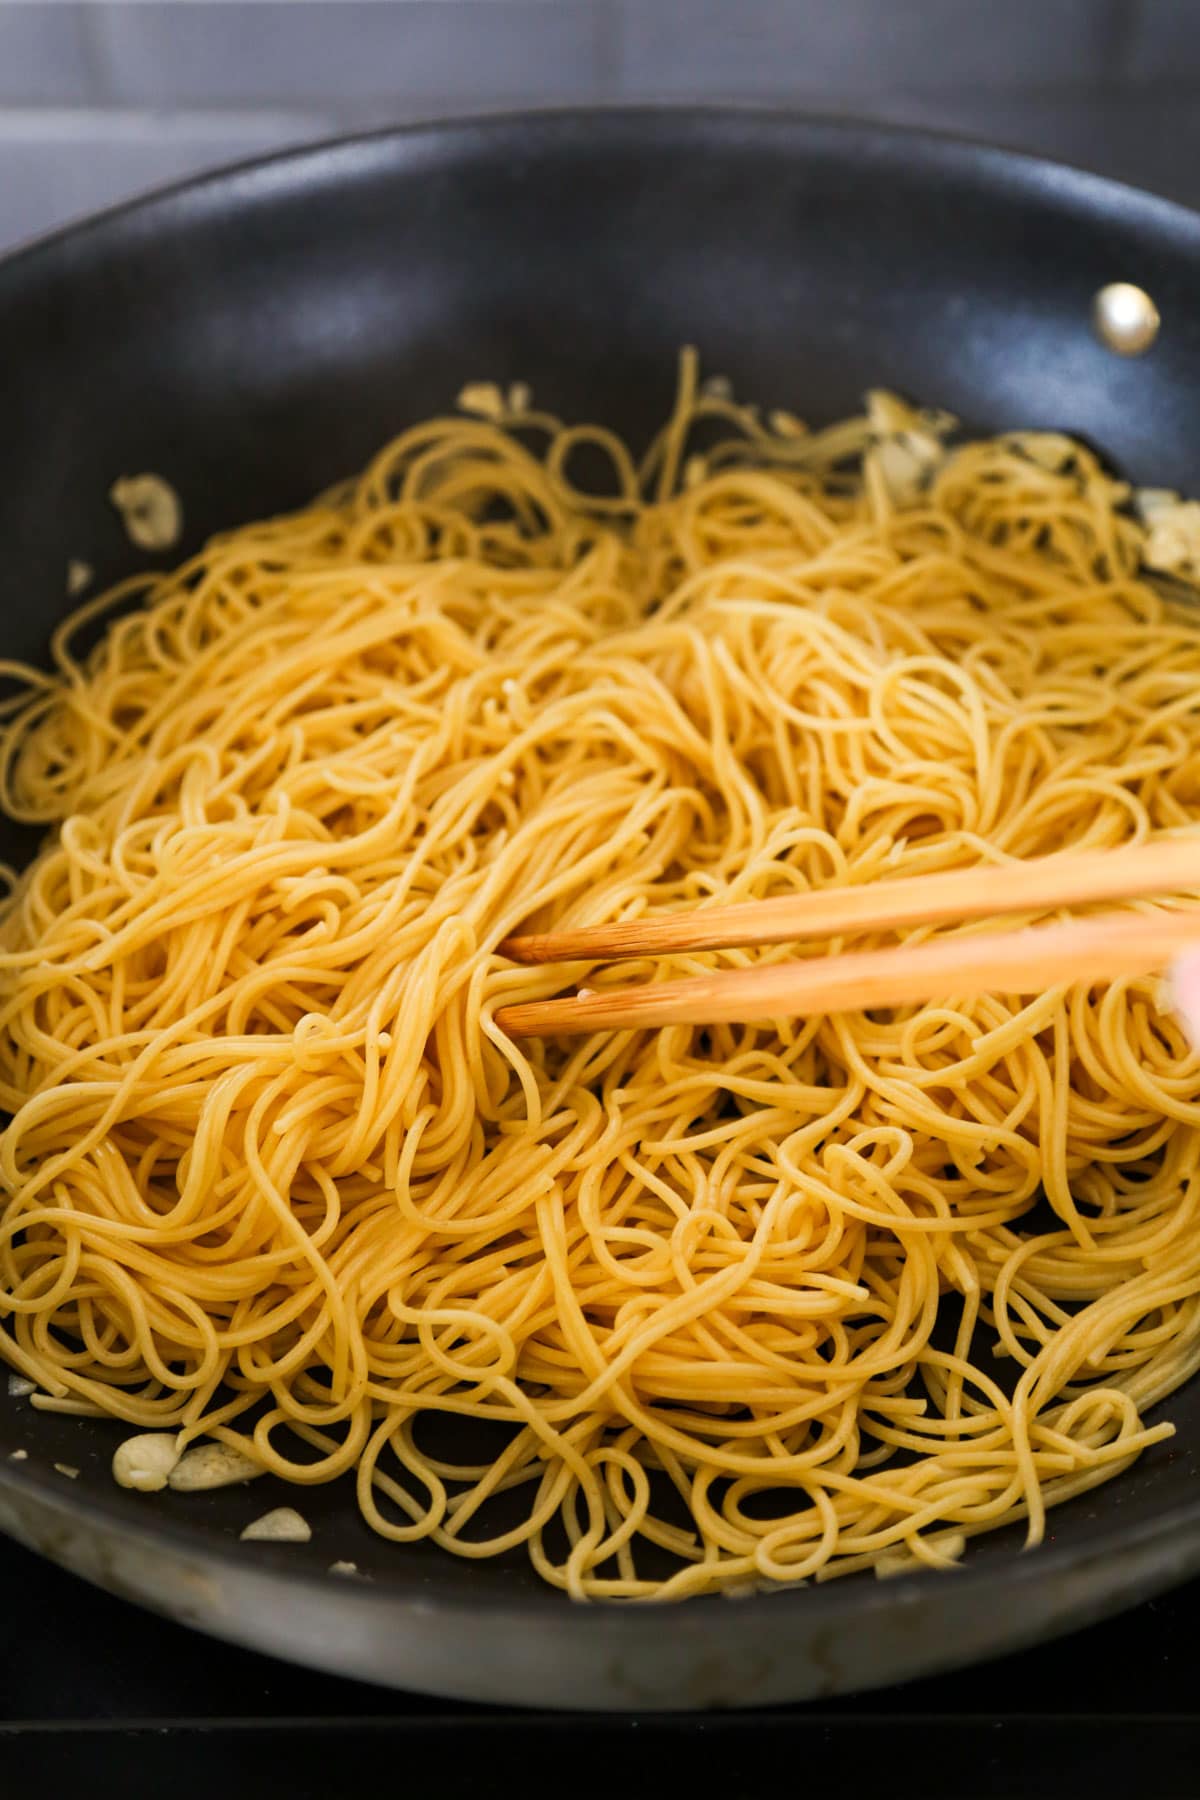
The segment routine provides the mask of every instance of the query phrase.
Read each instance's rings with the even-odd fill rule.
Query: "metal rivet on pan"
[[[1123,356],[1137,356],[1148,350],[1158,335],[1161,321],[1157,306],[1144,289],[1127,282],[1113,282],[1099,289],[1092,301],[1092,323],[1098,337],[1106,347]]]

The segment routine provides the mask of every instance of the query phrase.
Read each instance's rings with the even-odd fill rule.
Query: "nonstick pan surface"
[[[214,530],[297,503],[358,465],[403,425],[446,408],[467,379],[527,380],[545,405],[644,438],[670,405],[678,346],[691,341],[741,395],[821,421],[848,412],[866,387],[883,384],[953,411],[975,428],[1056,427],[1087,438],[1135,480],[1200,493],[1200,216],[1111,182],[1014,154],[888,129],[726,110],[644,111],[513,117],[388,133],[272,160],[174,190],[67,232],[0,266],[0,654],[41,660],[52,624],[64,614],[67,559],[87,561],[102,584],[148,564],[129,545],[105,496],[118,474],[156,470],[184,497],[187,552]],[[347,1483],[295,1493],[270,1479],[208,1495],[133,1495],[113,1486],[108,1464],[125,1427],[39,1413],[0,1389],[0,1527],[99,1584],[217,1634],[338,1673],[480,1700],[616,1708],[762,1704],[844,1692],[987,1656],[1105,1615],[1200,1569],[1200,1382],[1166,1403],[1179,1434],[1114,1483],[1051,1514],[1049,1543],[1023,1556],[1018,1532],[980,1542],[959,1572],[664,1607],[576,1606],[540,1584],[523,1560],[463,1563],[428,1545],[389,1546],[368,1533]],[[1160,340],[1140,359],[1117,359],[1091,331],[1091,297],[1114,279],[1140,283],[1162,312]],[[299,1505],[314,1528],[309,1545],[241,1545],[239,1529],[283,1501]],[[10,829],[0,855],[25,855],[31,840]],[[334,1561],[355,1562],[359,1578],[328,1573]]]

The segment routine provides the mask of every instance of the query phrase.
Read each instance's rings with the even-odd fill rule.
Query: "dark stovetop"
[[[25,1793],[30,1782],[61,1792],[86,1780],[93,1792],[231,1800],[332,1800],[360,1789],[382,1756],[405,1794],[427,1784],[443,1800],[460,1794],[502,1796],[530,1783],[586,1794],[601,1787],[615,1799],[686,1792],[742,1800],[777,1792],[786,1771],[820,1800],[845,1800],[868,1780],[885,1781],[888,1800],[969,1800],[1119,1793],[1140,1800],[1200,1794],[1200,1732],[1196,1708],[1200,1658],[1200,1581],[1103,1625],[990,1665],[838,1702],[741,1714],[623,1718],[512,1712],[396,1693],[295,1668],[204,1638],[103,1594],[0,1539],[0,1795]]]

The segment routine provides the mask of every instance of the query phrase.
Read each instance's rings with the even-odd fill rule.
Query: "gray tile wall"
[[[955,129],[1065,156],[1200,203],[1200,0],[335,0],[0,0],[0,248],[125,196],[201,168],[355,127],[469,109],[632,99],[729,98],[862,114]]]

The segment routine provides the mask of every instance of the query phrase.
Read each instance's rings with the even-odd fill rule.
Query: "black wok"
[[[185,497],[188,548],[215,528],[296,503],[350,469],[405,423],[446,407],[466,379],[527,379],[545,403],[643,436],[669,405],[677,346],[692,340],[741,393],[821,420],[850,410],[864,387],[881,382],[951,409],[977,427],[1056,426],[1089,438],[1135,478],[1200,493],[1200,216],[1109,182],[1020,156],[891,130],[734,112],[636,112],[504,119],[403,131],[306,152],[190,185],[68,232],[0,267],[0,653],[38,659],[65,601],[67,558],[87,560],[104,582],[140,565],[104,496],[118,474],[153,469]],[[465,1564],[429,1546],[387,1547],[366,1530],[345,1484],[304,1491],[298,1503],[314,1527],[309,1546],[240,1545],[236,1533],[251,1518],[294,1495],[270,1481],[205,1495],[132,1495],[113,1486],[108,1465],[122,1427],[43,1414],[0,1392],[0,1526],[93,1581],[217,1634],[344,1674],[478,1699],[615,1708],[757,1704],[846,1691],[985,1656],[1108,1614],[1200,1569],[1200,1381],[1167,1403],[1179,1434],[1115,1483],[1053,1514],[1048,1545],[1024,1556],[1016,1533],[979,1543],[961,1573],[878,1583],[869,1578],[731,1603],[717,1597],[667,1609],[574,1605],[540,1585],[522,1560]],[[1161,308],[1162,337],[1146,357],[1121,361],[1097,342],[1088,322],[1093,292],[1116,278],[1141,283]],[[366,1580],[328,1574],[336,1560],[354,1561]]]

